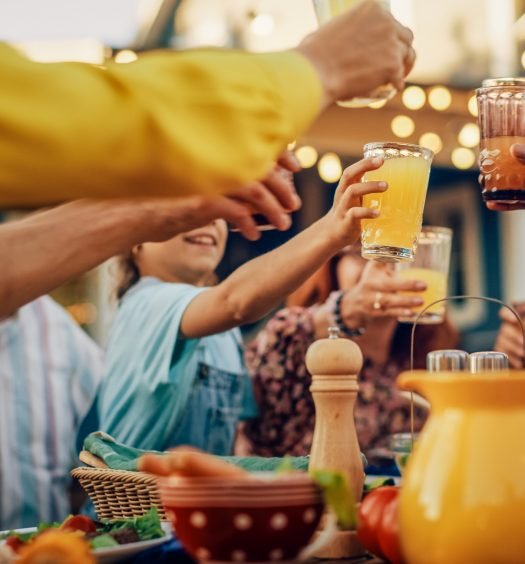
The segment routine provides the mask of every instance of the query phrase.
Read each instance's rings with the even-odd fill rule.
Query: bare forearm
[[[18,308],[99,264],[108,258],[132,246],[140,236],[138,226],[140,210],[122,204],[117,210],[110,202],[76,202],[37,214],[22,220],[9,223],[0,227],[0,261],[3,266],[3,274],[0,280],[0,318],[10,315]]]
[[[251,261],[239,268],[223,282],[214,288],[197,296],[189,305],[182,320],[182,331],[188,338],[196,338],[224,331],[236,326],[258,320],[281,302],[284,297],[293,291],[340,248],[342,242],[331,234],[330,223],[325,217],[317,222],[284,245],[273,251]]]

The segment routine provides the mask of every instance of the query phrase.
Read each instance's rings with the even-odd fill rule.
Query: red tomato
[[[404,562],[401,550],[399,536],[398,508],[399,502],[399,497],[397,496],[390,500],[384,508],[378,534],[379,545],[382,552],[389,561],[394,564],[403,564]]]
[[[92,519],[86,516],[82,515],[76,515],[71,517],[70,517],[63,522],[60,529],[66,531],[82,531],[86,533],[92,533],[96,532],[96,526]]]
[[[22,540],[15,536],[11,536],[6,539],[5,544],[7,546],[16,554],[25,544]]]
[[[384,486],[373,490],[365,496],[360,505],[358,516],[358,538],[365,549],[374,554],[386,559],[386,556],[381,549],[379,542],[379,533],[383,512],[386,506],[390,501],[398,496],[399,488],[392,486]]]

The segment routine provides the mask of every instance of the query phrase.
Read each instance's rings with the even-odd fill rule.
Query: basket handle
[[[419,312],[412,326],[410,350],[410,370],[414,371],[414,355],[415,333],[418,322],[423,314],[429,309],[435,305],[444,302],[463,299],[471,299],[483,301],[489,303],[495,303],[508,309],[516,318],[521,329],[523,338],[524,356],[525,359],[525,327],[519,314],[513,307],[498,299],[489,297],[465,295],[457,295],[443,298],[436,300],[428,305]]]

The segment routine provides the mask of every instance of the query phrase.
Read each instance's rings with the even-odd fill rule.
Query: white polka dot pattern
[[[312,508],[308,508],[303,514],[303,520],[306,524],[310,524],[313,523],[316,517],[316,511]]]
[[[237,551],[233,551],[231,557],[233,562],[245,562],[246,560],[246,554],[245,552],[240,550],[235,550]]]
[[[284,556],[284,552],[280,549],[275,549],[270,552],[269,557],[270,561],[274,562],[278,562],[282,560]]]
[[[193,527],[198,528],[204,528],[207,524],[207,519],[205,514],[201,512],[193,512],[190,517],[190,523]]]
[[[277,513],[272,516],[270,523],[271,528],[275,530],[281,530],[285,528],[288,524],[288,520],[285,514],[281,513]]]
[[[234,518],[234,524],[235,528],[242,531],[247,530],[251,528],[253,524],[252,518],[248,514],[243,513],[237,514]]]
[[[199,560],[205,561],[209,560],[210,556],[210,554],[208,550],[204,548],[197,548],[195,552],[195,554]]]

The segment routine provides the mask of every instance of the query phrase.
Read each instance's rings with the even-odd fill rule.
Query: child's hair
[[[115,267],[114,276],[116,280],[115,290],[115,295],[118,301],[120,302],[127,292],[141,280],[141,273],[131,250],[128,253],[119,255],[115,258]],[[204,282],[204,286],[212,286],[218,284],[218,276],[214,273],[210,273]]]
[[[116,258],[116,281],[115,294],[119,302],[130,288],[137,284],[141,277],[140,271],[136,263],[131,250],[128,253],[120,255]]]

